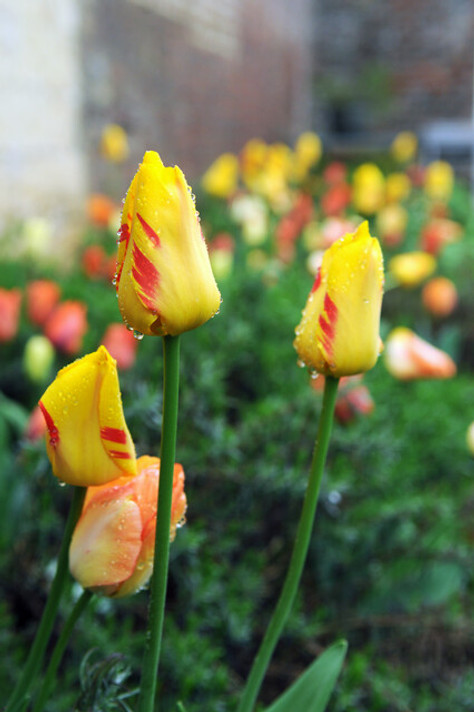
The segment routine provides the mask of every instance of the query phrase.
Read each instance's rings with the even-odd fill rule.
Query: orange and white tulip
[[[122,477],[106,485],[88,488],[82,513],[74,531],[69,552],[69,564],[72,575],[83,587],[108,596],[118,598],[133,594],[145,586],[152,574],[154,551],[160,467],[160,459],[142,455],[137,461],[138,472],[135,477]],[[174,472],[171,517],[170,540],[174,539],[177,527],[183,523],[186,509],[186,497],[184,491],[184,473],[181,465],[175,463]]]
[[[437,378],[441,379],[453,377],[456,373],[456,365],[449,355],[418,336],[411,330],[405,327],[398,327],[389,334],[385,344],[384,356],[387,369],[394,377],[403,380],[411,380],[425,378]]]
[[[212,317],[219,310],[220,296],[211,268],[208,252],[191,192],[179,167],[165,167],[156,151],[147,151],[129,189],[124,204],[117,261],[116,286],[120,311],[126,324],[138,332],[148,335],[176,335],[199,326]]]
[[[363,222],[354,233],[347,234],[332,245],[324,254],[321,266],[310,294],[300,323],[296,330],[294,345],[302,363],[317,372],[336,377],[347,376],[367,371],[375,365],[381,349],[379,330],[380,316],[384,278],[382,253],[378,240],[370,236],[367,222]]]
[[[102,345],[97,351],[75,361],[59,371],[56,378],[43,395],[39,403],[45,419],[48,431],[46,442],[47,453],[52,465],[53,472],[58,479],[69,484],[79,486],[100,485],[124,475],[134,475],[136,471],[135,449],[124,418],[116,362]]]

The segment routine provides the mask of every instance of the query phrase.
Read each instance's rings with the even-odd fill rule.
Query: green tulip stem
[[[290,563],[280,596],[260,647],[255,658],[237,712],[252,712],[270,660],[291,610],[298,588],[309,546],[320,488],[332,429],[333,417],[338,385],[338,379],[326,376],[322,408],[307,486]]]
[[[154,561],[149,608],[148,628],[143,663],[138,712],[152,712],[155,708],[155,697],[165,609],[169,556],[171,513],[177,429],[179,385],[179,336],[164,336],[163,341],[164,359],[163,404],[160,475],[158,499]]]
[[[51,588],[35,638],[21,675],[11,695],[4,712],[14,712],[24,701],[31,685],[34,681],[40,669],[56,616],[63,591],[69,576],[68,571],[68,561],[69,547],[74,529],[81,513],[87,487],[73,487],[73,496],[58,558],[56,571]]]
[[[33,708],[33,712],[42,712],[46,703],[47,703],[56,678],[56,674],[71,634],[77,621],[86,607],[93,595],[90,591],[84,590],[82,594],[77,601],[64,625],[51,657],[38,697]]]

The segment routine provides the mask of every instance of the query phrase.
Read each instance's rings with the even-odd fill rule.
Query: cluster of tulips
[[[142,712],[154,709],[165,600],[170,541],[185,517],[184,469],[175,462],[178,399],[180,335],[205,323],[218,312],[221,300],[193,196],[179,167],[165,167],[157,153],[148,151],[131,184],[123,205],[114,282],[122,320],[137,335],[162,336],[164,364],[163,409],[160,458],[146,455],[138,457],[124,417],[116,362],[104,345],[61,369],[38,403],[46,426],[46,448],[55,477],[73,487],[73,499],[51,592],[30,655],[5,710],[10,711],[27,709],[31,687],[38,676],[67,575],[67,568],[85,590],[64,629],[69,633],[87,599],[95,593],[118,598],[137,592],[151,579],[150,607],[138,708]],[[379,326],[384,278],[382,253],[379,242],[371,236],[367,221],[332,244],[325,252],[293,342],[299,359],[312,371],[325,375],[324,397],[315,450],[292,557],[282,593],[244,689],[239,709],[243,712],[253,710],[263,677],[294,600],[306,557],[330,435],[339,379],[360,374],[374,366],[381,349]],[[310,677],[295,684],[281,701],[282,709],[290,709],[307,689],[324,681],[326,692],[313,709],[323,710],[344,659],[346,645],[342,641],[317,660]],[[40,712],[53,689],[56,671],[67,640],[60,638],[37,694],[34,710]]]
[[[464,239],[464,225],[451,217],[450,202],[455,184],[453,169],[446,161],[437,160],[424,167],[417,163],[417,138],[411,131],[398,134],[391,145],[388,160],[391,169],[383,171],[375,161],[349,165],[341,161],[324,160],[321,141],[316,134],[308,132],[301,135],[292,148],[284,144],[267,144],[260,140],[250,140],[239,155],[227,153],[219,156],[203,176],[200,186],[211,198],[226,202],[238,231],[216,234],[210,243],[211,262],[217,275],[223,280],[231,276],[236,245],[239,241],[245,244],[248,270],[259,270],[268,282],[278,279],[278,274],[296,259],[304,259],[310,274],[317,275],[326,250],[345,234],[353,232],[366,220],[379,239],[387,265],[386,290],[410,291],[412,300],[420,301],[427,321],[436,326],[451,316],[458,306],[459,296],[455,283],[442,272],[442,256],[447,247]],[[450,355],[430,342],[429,327],[421,337],[411,325],[394,324],[384,340],[384,363],[390,374],[401,381],[428,378],[452,378],[456,373],[456,364]],[[343,381],[336,416],[345,423],[357,414],[369,414],[375,405],[367,388],[358,377]],[[311,383],[319,391],[324,383],[319,378]]]
[[[415,189],[423,192],[428,219],[419,236],[419,249],[393,255],[388,262],[387,287],[413,289],[425,281],[423,303],[436,317],[447,317],[458,301],[454,285],[441,275],[426,282],[436,271],[437,257],[446,244],[462,238],[462,227],[449,218],[448,202],[454,181],[449,165],[438,162],[422,171],[413,161],[417,145],[411,133],[398,136],[391,151],[404,168],[385,176],[374,163],[360,164],[350,177],[346,165],[332,161],[320,172],[321,142],[314,133],[305,133],[293,148],[251,140],[238,157],[228,153],[218,158],[202,178],[201,188],[226,206],[238,231],[213,234],[207,247],[193,195],[180,168],[165,166],[157,152],[147,151],[124,199],[114,271],[104,253],[86,251],[83,265],[89,277],[110,280],[123,321],[114,325],[117,334],[107,333],[98,349],[63,367],[40,399],[48,455],[55,477],[73,487],[73,501],[51,593],[29,659],[5,709],[9,712],[27,709],[31,689],[36,689],[34,712],[40,712],[54,689],[54,680],[67,639],[60,640],[40,686],[37,681],[68,571],[85,590],[71,615],[74,622],[90,596],[99,594],[114,598],[131,595],[150,583],[150,605],[138,706],[139,712],[154,710],[165,602],[170,542],[184,519],[187,505],[183,468],[175,462],[179,380],[179,347],[181,335],[204,324],[218,313],[222,299],[216,282],[232,277],[234,249],[239,238],[245,243],[247,268],[261,272],[263,281],[271,282],[303,252],[314,282],[295,332],[296,361],[309,369],[315,388],[323,392],[323,403],[312,463],[291,560],[281,595],[243,690],[238,712],[252,712],[264,675],[294,601],[309,545],[334,413],[344,422],[355,412],[370,412],[374,405],[361,379],[384,351],[387,369],[399,379],[454,376],[456,368],[451,358],[404,326],[396,327],[382,345],[380,323],[384,278],[382,249],[388,253],[403,245],[409,217],[403,203]],[[138,456],[123,414],[117,367],[132,369],[137,341],[143,337],[162,337],[164,366],[163,409],[160,456]],[[75,355],[86,318],[74,321],[67,301],[70,322],[55,331],[50,324],[61,305],[60,294],[52,282],[32,282],[27,289],[28,313],[54,347]],[[284,712],[306,700],[309,690],[323,686],[325,691],[307,711],[323,712],[344,660],[345,642],[332,647],[269,709]],[[14,337],[21,295],[13,289],[11,327],[4,341]],[[370,235],[376,228],[381,241]]]

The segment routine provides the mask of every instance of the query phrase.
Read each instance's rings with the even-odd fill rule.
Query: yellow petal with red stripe
[[[149,150],[145,155],[126,197],[123,213],[116,285],[119,305],[124,321],[139,332],[150,335],[176,335],[201,325],[216,313],[220,304],[220,296],[211,268],[207,247],[203,238],[193,198],[182,171],[177,167],[165,167],[157,153]]]
[[[302,319],[296,330],[295,347],[302,362],[317,372],[338,377],[361,373],[373,367],[381,350],[379,328],[383,286],[383,260],[379,242],[370,236],[366,221],[353,233],[346,235],[332,245],[324,254],[321,267],[303,313]]]
[[[111,481],[125,474],[132,475],[136,473],[135,449],[124,418],[116,364],[105,348],[101,346],[96,352],[87,355],[62,369],[41,398],[40,404],[48,430],[46,441],[47,452],[52,465],[53,473],[61,480],[70,484],[82,486],[97,485]]]

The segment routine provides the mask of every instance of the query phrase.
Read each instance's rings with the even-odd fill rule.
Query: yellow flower
[[[386,199],[388,203],[396,203],[405,199],[410,194],[411,186],[411,182],[409,178],[405,173],[399,172],[392,172],[386,178]]]
[[[153,565],[160,466],[160,459],[143,455],[137,461],[138,472],[136,477],[123,477],[102,486],[88,488],[81,516],[74,531],[69,552],[69,565],[72,575],[83,587],[108,596],[118,598],[133,594],[141,589],[148,581],[152,573]],[[186,497],[184,491],[184,473],[181,465],[175,464],[173,482],[170,539],[174,539],[176,528],[183,523],[186,509]]]
[[[415,157],[418,145],[418,141],[416,135],[409,131],[404,131],[397,134],[391,145],[391,154],[396,161],[400,163],[406,163],[413,160]]]
[[[98,485],[108,482],[125,474],[132,475],[136,472],[135,450],[123,414],[116,362],[102,345],[97,351],[75,361],[59,371],[56,378],[43,395],[39,403],[45,419],[48,431],[46,442],[47,453],[52,465],[53,473],[61,480],[69,484],[81,486]]]
[[[389,271],[399,285],[410,288],[418,286],[422,282],[434,272],[436,268],[436,259],[430,254],[420,251],[414,251],[397,255],[390,260],[389,265]]]
[[[434,200],[447,200],[450,198],[454,184],[454,173],[450,164],[444,161],[439,160],[431,163],[426,167],[424,189],[427,196]]]
[[[111,162],[118,163],[125,161],[129,155],[129,147],[127,133],[120,125],[112,123],[106,125],[102,131],[101,142],[101,152],[104,157]]]
[[[191,192],[179,167],[165,167],[156,151],[147,151],[129,189],[124,204],[117,261],[116,285],[119,307],[125,323],[140,333],[151,335],[176,335],[199,326],[212,317],[219,310],[220,296],[211,268],[208,252]]]
[[[214,161],[204,174],[201,181],[203,187],[206,192],[214,196],[225,199],[228,198],[235,193],[238,181],[239,165],[238,159],[232,153],[224,153]]]
[[[298,138],[295,145],[294,160],[294,165],[293,170],[295,179],[299,181],[303,180],[312,168],[318,163],[321,158],[322,152],[322,143],[320,137],[314,132],[308,131],[302,133]]]
[[[366,371],[374,366],[381,349],[379,327],[383,285],[383,259],[379,242],[370,236],[367,222],[363,222],[354,233],[347,234],[334,243],[325,253],[300,323],[296,330],[294,345],[302,362],[317,372],[338,377],[352,375]]]
[[[384,177],[378,166],[372,163],[366,163],[360,165],[355,171],[353,177],[353,190],[352,199],[355,209],[364,215],[369,215],[374,213],[383,205],[385,197],[385,184]]]

